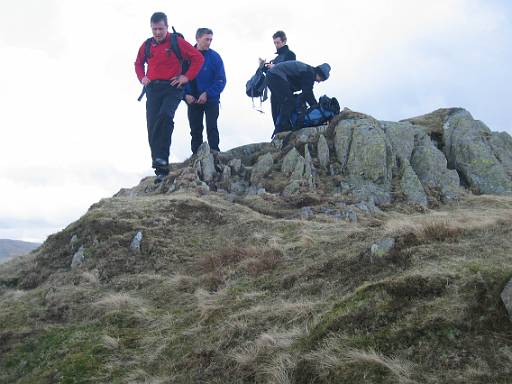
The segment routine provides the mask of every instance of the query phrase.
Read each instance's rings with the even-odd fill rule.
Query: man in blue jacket
[[[203,117],[206,116],[206,127],[208,142],[211,149],[215,151],[220,151],[219,146],[219,136],[217,122],[219,111],[220,95],[226,85],[226,80],[223,62],[219,54],[210,47],[213,37],[213,33],[211,29],[205,28],[199,28],[196,33],[196,48],[200,51],[204,58],[204,63],[199,73],[195,79],[187,84],[185,91],[185,100],[188,106],[188,116],[191,132],[191,149],[194,154],[203,142]]]

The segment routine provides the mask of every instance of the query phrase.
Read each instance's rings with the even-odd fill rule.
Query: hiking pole
[[[137,100],[140,102],[142,99],[146,92],[146,88],[144,85],[141,93]]]

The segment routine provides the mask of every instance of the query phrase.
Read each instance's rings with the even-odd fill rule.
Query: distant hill
[[[40,243],[27,242],[23,241],[4,239],[0,239],[0,262],[10,257],[22,255],[28,253],[39,246]]]

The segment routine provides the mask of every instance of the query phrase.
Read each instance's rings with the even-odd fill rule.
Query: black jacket
[[[276,64],[283,62],[288,61],[296,60],[296,56],[294,52],[290,50],[288,46],[284,44],[284,46],[280,48],[276,51],[277,57],[271,61],[271,63]]]
[[[289,83],[292,92],[302,91],[301,97],[303,101],[305,101],[311,106],[317,104],[317,102],[313,92],[313,88],[315,80],[315,68],[299,61],[288,61],[277,64],[268,71],[268,75],[274,75],[280,77]]]

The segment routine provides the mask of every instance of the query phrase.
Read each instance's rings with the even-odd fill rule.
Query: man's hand
[[[194,96],[190,95],[186,94],[188,95],[185,95],[185,100],[187,104],[192,104],[196,102],[196,100]]]
[[[207,93],[205,92],[203,92],[199,97],[197,100],[197,103],[200,104],[205,104],[207,100]]]
[[[141,83],[145,86],[147,86],[150,82],[152,80],[148,79],[145,75],[141,80]]]
[[[267,69],[271,69],[274,65],[273,63],[268,63],[266,64],[265,65],[265,66]]]
[[[178,88],[182,87],[184,85],[189,82],[189,79],[184,75],[180,75],[171,79],[171,84],[172,86],[176,86]]]

